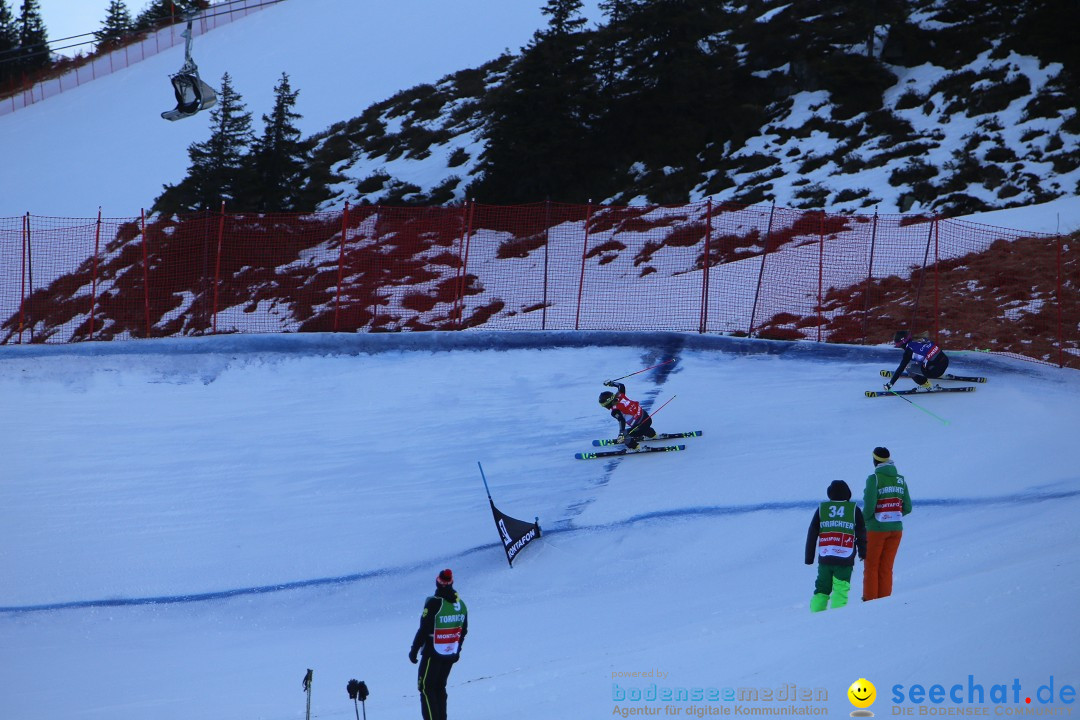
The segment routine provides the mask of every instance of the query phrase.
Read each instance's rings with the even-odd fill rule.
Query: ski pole
[[[949,421],[939,416],[904,396],[899,394],[890,388],[887,391],[906,401],[910,404],[943,423],[945,425],[949,425]]]
[[[615,382],[619,380],[627,378],[667,364],[674,362],[675,358],[669,360],[659,364],[625,375],[621,377],[610,380],[610,382]]]
[[[308,668],[302,683],[302,687],[307,697],[306,712],[306,716],[307,720],[310,720],[311,714],[311,698],[313,674],[313,670]]]
[[[366,705],[365,701],[369,694],[366,683],[352,679],[347,683],[347,691],[350,698],[354,700],[354,709],[356,713],[357,720],[360,720],[360,707],[362,706],[364,710],[364,719],[366,720]]]

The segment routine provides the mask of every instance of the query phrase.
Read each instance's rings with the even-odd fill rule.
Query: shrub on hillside
[[[923,103],[925,99],[922,95],[912,90],[906,90],[897,100],[895,106],[897,110],[901,110],[914,109]]]
[[[1030,81],[1026,75],[1019,75],[1008,80],[995,84],[972,93],[969,108],[969,115],[978,115],[1003,112],[1014,101],[1031,93]]]
[[[899,168],[890,173],[889,182],[891,186],[899,186],[904,185],[913,186],[921,182],[929,180],[938,174],[938,169],[924,160],[920,157],[916,157],[909,161],[903,168]]]
[[[833,113],[833,119],[849,118],[863,112],[868,112],[881,108],[883,92],[897,82],[897,76],[875,59],[859,54],[834,54],[823,60],[818,68],[824,85],[829,91],[836,106]]]

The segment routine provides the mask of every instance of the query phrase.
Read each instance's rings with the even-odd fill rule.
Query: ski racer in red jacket
[[[605,381],[604,386],[615,388],[615,392],[607,391],[600,393],[598,402],[605,408],[610,410],[610,414],[619,422],[619,436],[618,440],[631,450],[637,449],[641,439],[654,437],[657,433],[652,427],[652,419],[644,410],[639,402],[630,399],[626,396],[625,387],[621,382]]]

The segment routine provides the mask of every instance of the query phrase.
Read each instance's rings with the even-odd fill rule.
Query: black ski
[[[641,438],[638,440],[649,441],[656,441],[677,439],[691,437],[699,437],[703,434],[702,430],[679,433],[659,433],[652,437]],[[617,438],[611,439],[600,439],[591,441],[593,446],[601,447],[621,444]]]
[[[972,386],[964,386],[962,387],[937,387],[930,389],[917,388],[908,390],[878,391],[865,391],[865,397],[883,397],[895,395],[903,396],[963,392],[973,392],[977,389]]]
[[[642,445],[633,451],[625,448],[618,450],[576,453],[574,458],[583,460],[630,455],[681,451],[685,449],[686,445],[654,446],[646,446]]]
[[[954,375],[950,373],[946,373],[937,379],[940,379],[963,382],[983,383],[987,382],[987,378],[979,376],[964,376]],[[892,377],[892,371],[888,370],[881,370],[879,374],[883,377],[890,378]],[[905,377],[911,377],[910,373],[906,372],[902,375]]]

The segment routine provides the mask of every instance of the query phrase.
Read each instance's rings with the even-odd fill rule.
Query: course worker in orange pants
[[[892,592],[894,562],[901,541],[903,528],[902,517],[910,513],[912,508],[911,500],[905,478],[897,470],[886,447],[876,447],[872,454],[875,471],[868,476],[864,493],[864,513],[867,532],[867,550],[864,565],[863,600],[867,601],[890,596]]]

